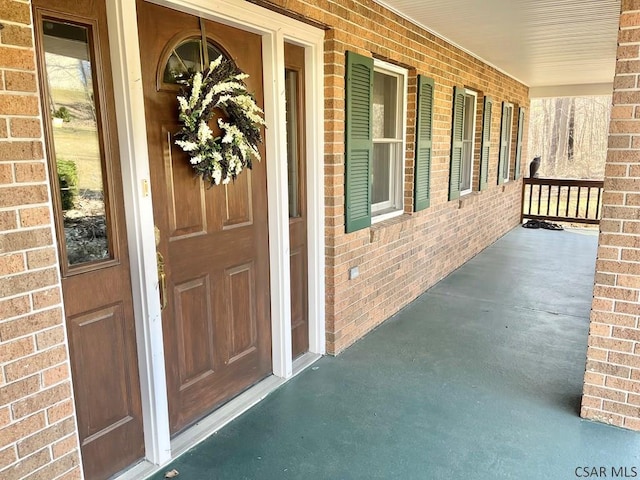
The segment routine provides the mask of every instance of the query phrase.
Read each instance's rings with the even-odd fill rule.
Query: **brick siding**
[[[584,391],[581,414],[585,418],[604,422],[640,431],[640,121],[640,1],[622,1],[617,61],[603,199],[603,207],[589,336]]]
[[[3,480],[34,479],[76,479],[81,477],[77,431],[74,411],[59,278],[46,165],[44,158],[30,8],[28,2],[0,0],[0,145],[0,476]]]
[[[430,287],[517,225],[520,219],[521,197],[521,182],[512,180],[503,186],[497,186],[498,153],[502,100],[515,104],[511,164],[512,173],[517,127],[517,106],[529,107],[527,87],[371,1],[317,1],[312,5],[298,1],[272,2],[328,27],[325,38],[325,206],[327,349],[329,353],[337,354],[405,306]],[[405,173],[405,215],[350,234],[345,234],[344,205],[344,117],[345,53],[347,49],[409,68],[408,122]],[[476,151],[474,157],[473,193],[455,201],[448,201],[448,189],[453,85],[464,86],[478,91],[478,113],[476,123]],[[434,127],[431,190],[431,207],[413,214],[413,153],[417,73],[435,79]],[[477,192],[483,94],[491,96],[494,101],[492,120],[492,147],[489,165],[489,189]],[[349,268],[359,267],[359,278],[348,280]],[[528,163],[526,149],[522,154],[522,171]]]
[[[311,5],[297,0],[282,0],[274,6],[288,9],[290,13],[327,26],[325,46],[325,198],[327,347],[330,354],[340,352],[519,223],[521,182],[513,180],[501,186],[496,185],[500,126],[500,101],[528,107],[527,87],[371,1],[315,2]],[[54,236],[51,221],[51,201],[44,158],[29,3],[25,1],[0,0],[0,70],[0,290],[2,294],[0,329],[0,479],[48,478],[80,478],[79,455]],[[408,124],[405,185],[405,215],[347,235],[344,230],[344,94],[345,52],[349,50],[383,59],[409,68]],[[454,84],[478,90],[479,95],[473,194],[448,202],[449,157],[451,132],[452,92]],[[434,133],[430,208],[413,214],[413,153],[417,73],[435,78]],[[482,95],[490,95],[495,101],[492,122],[492,147],[489,169],[489,189],[477,192]],[[361,276],[349,281],[348,269],[358,265]],[[522,156],[523,171],[528,158],[525,150]],[[514,110],[514,152],[517,114]]]

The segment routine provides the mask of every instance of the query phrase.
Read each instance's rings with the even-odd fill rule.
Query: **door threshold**
[[[271,375],[250,388],[210,414],[171,440],[172,459],[162,465],[156,465],[148,461],[144,460],[114,478],[114,480],[140,480],[148,478],[163,469],[165,465],[173,461],[179,456],[202,442],[261,401],[271,393],[321,358],[321,354],[307,353],[302,355],[293,361],[292,377],[286,379]]]

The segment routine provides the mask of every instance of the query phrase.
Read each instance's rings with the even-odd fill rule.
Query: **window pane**
[[[472,140],[474,133],[473,125],[474,127],[475,105],[475,97],[471,95],[467,95],[465,98],[464,115],[463,138],[465,140]]]
[[[164,72],[163,79],[164,83],[182,84],[186,83],[189,77],[198,71],[202,71],[202,59],[201,40],[190,39],[177,46],[173,51],[168,60]]]
[[[373,138],[397,138],[397,96],[398,82],[397,78],[380,72],[375,72],[374,77],[373,114]]]
[[[288,187],[289,199],[289,218],[300,217],[299,206],[299,164],[298,151],[299,146],[298,131],[298,124],[299,120],[297,107],[298,89],[297,90],[298,74],[296,71],[286,69],[285,74],[286,126],[287,140]]]
[[[462,162],[462,176],[460,188],[461,191],[469,190],[471,187],[472,163],[472,142],[468,141],[463,141]]]
[[[202,57],[202,43],[200,39],[188,39],[173,49],[164,70],[163,79],[164,83],[177,84],[185,84],[191,75],[203,69],[205,60]],[[207,43],[207,53],[209,62],[213,61],[223,54],[219,48],[211,43]]]
[[[53,140],[59,185],[68,264],[73,265],[111,258],[108,236],[110,229],[106,218],[103,182],[103,167],[100,149],[96,108],[94,101],[93,72],[89,47],[89,33],[88,28],[47,20],[43,21],[45,60],[53,129]]]
[[[211,62],[215,60],[220,56],[224,56],[226,57],[218,47],[208,42],[207,47],[208,61]]]
[[[390,201],[391,197],[390,187],[391,169],[391,144],[376,143],[374,146],[371,180],[372,188],[372,204]]]

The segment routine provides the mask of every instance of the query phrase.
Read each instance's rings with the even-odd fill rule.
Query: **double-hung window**
[[[503,102],[502,107],[499,159],[498,178],[498,184],[509,182],[511,152],[513,119],[514,105],[508,102]]]
[[[373,101],[372,100],[373,158],[371,169],[371,204],[372,222],[402,213],[403,209],[403,189],[406,115],[406,99],[407,70],[382,61],[374,60]]]
[[[454,199],[471,192],[474,168],[477,92],[461,87],[454,87],[452,125],[452,139],[450,171],[449,199]]]
[[[345,230],[349,232],[368,227],[372,223],[404,213],[405,155],[407,83],[408,71],[402,67],[347,51],[346,59],[345,126]],[[429,101],[423,101],[426,121],[423,129],[426,133],[422,137],[421,184],[417,190],[421,208],[428,206],[431,145],[431,122],[433,94],[433,81],[424,87]]]

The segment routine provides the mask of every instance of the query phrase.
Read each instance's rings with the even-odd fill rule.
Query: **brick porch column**
[[[623,0],[618,41],[617,60],[605,177],[603,203],[591,320],[581,417],[640,431],[640,0]]]
[[[62,301],[54,234],[51,221],[52,209],[42,137],[42,124],[39,105],[30,5],[28,1],[0,0],[0,479],[81,479],[77,431],[71,387],[68,350],[62,308]]]

